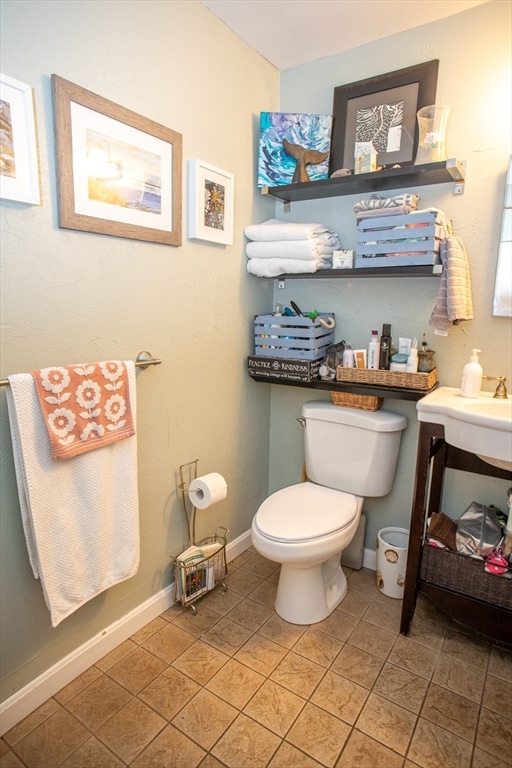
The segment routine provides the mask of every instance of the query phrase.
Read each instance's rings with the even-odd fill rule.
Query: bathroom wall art
[[[198,239],[220,244],[233,244],[234,198],[234,175],[198,159],[188,161],[188,237],[192,239]]]
[[[172,130],[55,75],[51,75],[56,138],[59,227],[176,246],[181,245],[182,135]]]
[[[258,188],[288,185],[297,180],[294,175],[301,158],[297,158],[297,153],[289,154],[285,148],[285,142],[310,153],[311,164],[307,164],[308,180],[313,181],[328,178],[332,122],[332,115],[267,112],[261,112],[260,119],[258,163]],[[309,158],[305,156],[301,159],[306,162]],[[322,160],[318,155],[326,155]]]
[[[23,203],[40,204],[40,197],[36,132],[33,87],[0,73],[0,198]]]
[[[435,103],[439,60],[433,60],[424,63],[353,83],[338,86],[334,89],[333,110],[333,126],[329,169],[330,173],[343,169],[354,169],[356,154],[377,154],[377,165],[411,165],[416,154],[418,139],[417,112],[420,107]]]

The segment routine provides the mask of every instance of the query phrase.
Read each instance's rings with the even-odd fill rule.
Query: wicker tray
[[[350,368],[345,368],[338,365],[336,376],[337,381],[362,384],[386,386],[400,388],[423,390],[430,390],[438,381],[437,368],[428,373],[410,373],[381,370]]]
[[[383,403],[383,399],[378,397],[356,394],[331,391],[332,402],[336,405],[361,409],[369,411],[375,411],[381,408]]]
[[[421,571],[421,579],[426,582],[458,592],[486,602],[512,610],[512,581],[492,574],[485,573],[483,561],[460,555],[454,552],[435,548],[429,545],[425,545],[422,552]]]

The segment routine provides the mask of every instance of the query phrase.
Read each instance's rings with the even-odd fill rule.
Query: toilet
[[[253,519],[251,530],[252,544],[258,553],[270,560],[281,564],[281,568],[274,609],[286,621],[296,624],[313,624],[326,618],[344,598],[347,592],[347,582],[340,563],[341,554],[354,537],[360,520],[364,498],[385,496],[391,490],[398,458],[401,434],[408,424],[404,416],[380,410],[373,412],[337,406],[327,401],[311,401],[303,404],[301,424],[304,428],[307,481],[277,491],[262,503]]]

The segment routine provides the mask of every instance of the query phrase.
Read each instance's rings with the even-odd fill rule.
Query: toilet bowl
[[[259,554],[275,562],[282,563],[275,603],[276,612],[285,620],[297,624],[309,624],[318,622],[326,618],[343,599],[347,591],[347,582],[340,563],[340,554],[351,541],[359,524],[363,503],[362,498],[344,492],[305,482],[282,489],[271,496],[262,504],[253,520],[251,532],[252,542]]]
[[[297,624],[313,624],[326,618],[344,598],[347,592],[347,582],[340,563],[342,551],[350,544],[358,528],[365,496],[384,496],[391,490],[398,458],[401,433],[408,423],[404,416],[384,411],[371,412],[336,406],[326,401],[314,401],[303,404],[301,424],[304,428],[307,481],[277,491],[261,504],[252,522],[251,535],[253,546],[263,557],[281,564],[281,568],[274,609],[284,620]]]

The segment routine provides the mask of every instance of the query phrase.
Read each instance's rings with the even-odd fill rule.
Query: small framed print
[[[234,196],[234,175],[200,160],[189,160],[188,169],[188,201],[188,237],[220,244],[229,245],[233,244]]]

